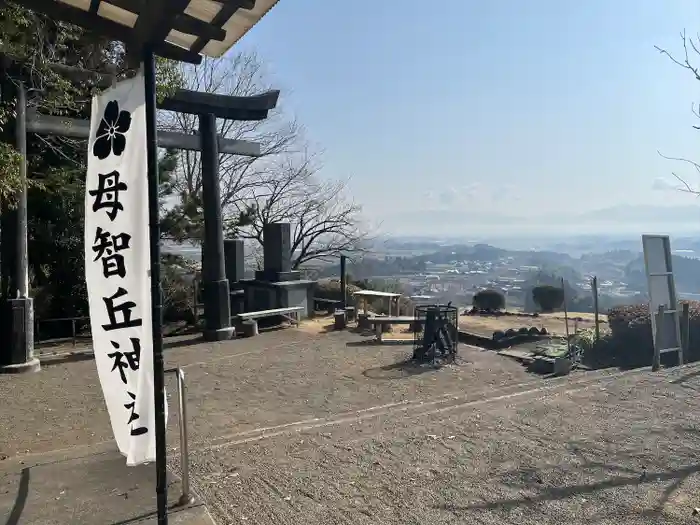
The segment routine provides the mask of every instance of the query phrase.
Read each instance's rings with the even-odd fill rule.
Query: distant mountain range
[[[385,226],[393,230],[415,231],[418,236],[424,236],[433,230],[434,238],[445,236],[482,236],[479,240],[485,241],[496,236],[516,235],[545,236],[567,232],[574,234],[621,234],[664,233],[686,235],[700,231],[700,201],[697,205],[671,206],[649,205],[620,205],[579,213],[570,213],[544,214],[534,210],[532,214],[527,216],[511,214],[497,210],[488,214],[478,210],[425,210],[420,213],[410,212],[402,212],[391,216],[385,222]]]

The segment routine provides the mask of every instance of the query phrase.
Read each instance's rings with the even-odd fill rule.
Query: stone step
[[[498,352],[498,355],[500,355],[513,358],[527,364],[531,362],[535,359],[535,355],[531,352],[526,350],[521,350],[513,348],[508,348]]]

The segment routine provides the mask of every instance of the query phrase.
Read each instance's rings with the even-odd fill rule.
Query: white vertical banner
[[[132,466],[155,460],[155,411],[153,391],[153,358],[150,285],[150,262],[144,77],[139,74],[92,98],[92,107],[85,196],[85,266],[92,336],[96,364],[117,445],[121,453],[127,457],[127,465]]]

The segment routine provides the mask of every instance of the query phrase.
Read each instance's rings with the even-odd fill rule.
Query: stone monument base
[[[34,358],[34,327],[33,300],[29,298],[19,298],[9,300],[3,305],[2,316],[3,331],[5,339],[4,345],[0,351],[0,374],[14,374],[39,371],[40,367],[39,359]]]
[[[313,295],[317,281],[302,280],[271,282],[255,279],[239,281],[239,286],[244,290],[245,298],[245,311],[250,312],[268,310],[279,308],[300,306],[305,309],[298,313],[301,320],[313,316]]]
[[[40,362],[37,358],[33,358],[28,361],[23,363],[18,364],[4,365],[0,365],[0,375],[7,374],[15,374],[32,373],[40,371],[41,367]]]
[[[278,282],[297,281],[301,279],[301,271],[285,271],[285,272],[265,270],[259,270],[255,272],[255,280],[271,282]]]

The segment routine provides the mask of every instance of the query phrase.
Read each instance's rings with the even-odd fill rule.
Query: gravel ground
[[[220,523],[293,524],[408,524],[468,523],[589,524],[693,523],[692,508],[700,504],[696,455],[700,442],[696,378],[672,385],[664,373],[634,372],[618,377],[600,377],[579,383],[560,381],[544,392],[531,385],[519,395],[500,394],[492,400],[467,395],[460,401],[453,399],[428,408],[419,406],[359,420],[348,418],[337,423],[234,444],[198,448],[191,458],[197,486]]]
[[[399,365],[410,353],[410,346],[363,346],[360,337],[346,333],[312,334],[290,329],[249,339],[209,345],[186,338],[172,340],[166,355],[167,366],[183,366],[187,375],[193,484],[220,523],[291,524],[431,524],[454,523],[582,524],[693,523],[692,508],[699,505],[696,451],[700,446],[700,404],[696,391],[700,386],[700,365],[653,373],[646,371],[577,373],[565,378],[545,379],[527,374],[517,363],[487,351],[462,346],[458,363],[438,370]],[[110,429],[92,361],[79,354],[69,356],[60,353],[45,361],[41,374],[0,379],[1,413],[0,453],[6,457],[111,441]],[[177,452],[173,449],[169,460],[174,471],[179,472]],[[176,425],[171,424],[170,445],[177,447]]]

